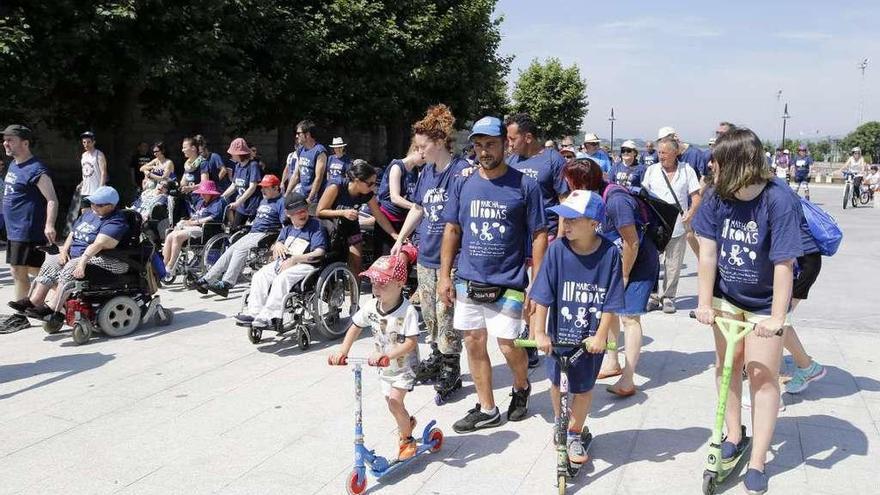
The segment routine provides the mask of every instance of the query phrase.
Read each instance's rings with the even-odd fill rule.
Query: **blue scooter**
[[[442,448],[443,440],[443,433],[439,428],[435,428],[436,421],[432,420],[425,426],[414,456],[404,461],[394,460],[390,461],[384,457],[375,454],[375,450],[367,449],[364,445],[364,440],[362,416],[362,364],[369,364],[367,358],[356,358],[346,357],[339,365],[352,365],[355,379],[355,396],[356,400],[355,421],[355,439],[354,443],[355,459],[355,464],[346,481],[346,490],[349,495],[356,495],[361,494],[366,490],[367,482],[366,472],[368,466],[371,473],[377,480],[397,470],[426,452],[437,452]],[[386,367],[390,364],[388,358],[384,357],[376,366],[381,367]]]

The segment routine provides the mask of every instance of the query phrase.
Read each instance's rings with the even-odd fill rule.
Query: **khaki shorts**
[[[737,318],[740,318],[744,321],[755,324],[770,318],[770,316],[753,313],[743,309],[735,305],[724,299],[713,297],[712,306],[715,310],[732,315]],[[791,315],[789,312],[786,316],[784,324],[787,325],[792,325]]]
[[[392,388],[396,388],[408,391],[412,391],[414,387],[416,375],[412,368],[404,368],[393,370],[389,369],[382,369],[379,373],[381,388],[382,392],[385,397],[389,397],[391,393]]]

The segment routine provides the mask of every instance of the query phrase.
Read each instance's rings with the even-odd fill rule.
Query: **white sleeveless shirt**
[[[100,170],[98,162],[98,157],[104,154],[99,150],[95,149],[92,153],[84,152],[81,157],[82,179],[81,195],[84,196],[91,194],[101,186],[100,181]]]

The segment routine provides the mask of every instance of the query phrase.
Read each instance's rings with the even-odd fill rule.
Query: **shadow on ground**
[[[96,352],[53,357],[41,359],[36,362],[0,365],[0,385],[15,381],[40,375],[46,375],[60,373],[18,390],[0,395],[0,401],[28,391],[55,383],[69,377],[85,371],[97,368],[115,359],[115,355]]]

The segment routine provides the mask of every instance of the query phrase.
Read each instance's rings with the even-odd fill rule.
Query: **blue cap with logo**
[[[498,117],[485,116],[474,123],[473,127],[468,139],[472,139],[475,135],[483,135],[495,137],[501,136],[503,132],[502,126],[502,122]]]
[[[601,196],[594,192],[585,190],[576,190],[571,192],[568,196],[561,204],[546,209],[555,213],[562,218],[574,219],[583,217],[595,220],[601,223],[605,221],[605,206]]]
[[[101,186],[85,198],[92,204],[97,205],[108,204],[117,205],[119,201],[119,194],[113,187],[107,186]]]

